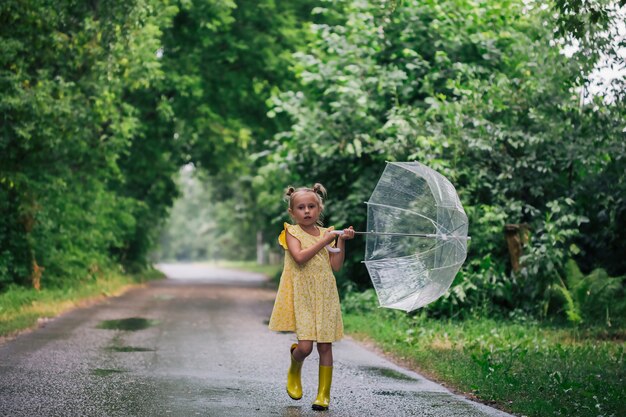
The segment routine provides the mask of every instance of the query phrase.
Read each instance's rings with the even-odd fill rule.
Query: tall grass
[[[377,308],[373,290],[360,294],[348,295],[343,303],[346,330],[357,338],[375,341],[380,347],[439,381],[483,402],[492,404],[516,414],[529,416],[608,417],[626,416],[626,367],[624,359],[626,329],[580,328],[551,326],[520,318],[513,321],[474,318],[462,321],[436,320],[422,314],[412,315],[397,311]]]

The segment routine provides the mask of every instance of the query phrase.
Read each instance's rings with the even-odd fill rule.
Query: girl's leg
[[[302,381],[300,375],[302,368],[302,363],[306,357],[310,355],[313,348],[313,342],[309,340],[301,340],[291,346],[290,351],[291,355],[291,364],[287,373],[287,393],[293,400],[299,400],[302,396]]]
[[[312,352],[312,341],[303,340],[298,342],[298,344],[293,344],[290,349],[291,363],[287,377],[287,392],[290,397],[295,400],[299,400],[302,396],[301,375],[301,370],[304,359]]]
[[[293,357],[299,362],[303,361],[311,354],[313,347],[313,341],[309,340],[299,340],[296,348],[292,352]]]
[[[333,366],[332,343],[317,343],[317,348],[319,355],[319,366]]]
[[[332,379],[333,364],[332,345],[331,343],[318,343],[317,346],[320,358],[319,365],[319,380],[317,397],[312,406],[313,409],[320,411],[328,409],[330,401],[330,391]]]

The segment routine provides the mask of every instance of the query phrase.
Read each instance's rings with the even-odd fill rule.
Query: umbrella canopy
[[[454,187],[444,176],[418,162],[389,162],[368,202],[368,212],[365,263],[376,291],[381,306],[409,311],[414,310],[436,300],[447,291],[466,258],[467,246],[468,220]]]

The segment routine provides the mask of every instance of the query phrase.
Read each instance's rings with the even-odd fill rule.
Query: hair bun
[[[314,192],[325,198],[326,196],[326,189],[319,183],[315,183],[312,189]]]
[[[292,186],[288,186],[285,190],[285,197],[289,197],[297,190]]]

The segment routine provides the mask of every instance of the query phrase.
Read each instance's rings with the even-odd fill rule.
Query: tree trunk
[[[504,226],[504,231],[507,243],[512,269],[515,272],[519,272],[520,268],[520,259],[523,254],[523,247],[527,244],[529,228],[528,224],[523,223],[521,224],[508,224]]]

